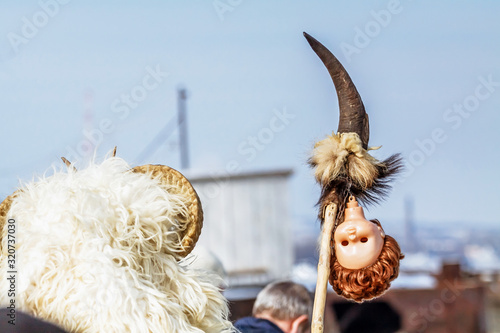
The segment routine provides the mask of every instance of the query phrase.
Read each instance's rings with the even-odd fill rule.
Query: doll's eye
[[[346,240],[345,240],[341,242],[342,247],[343,246],[346,246],[350,243]]]
[[[363,243],[365,243],[369,240],[368,239],[367,237],[363,237],[359,240]]]

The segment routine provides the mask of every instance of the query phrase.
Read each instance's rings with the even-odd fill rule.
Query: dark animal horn
[[[338,98],[340,115],[339,119],[338,132],[342,133],[355,132],[360,136],[362,142],[363,148],[367,149],[369,137],[369,123],[368,116],[366,112],[361,98],[353,82],[345,69],[335,56],[324,46],[314,38],[305,32],[304,33],[305,37],[312,48],[327,68],[336,88]]]

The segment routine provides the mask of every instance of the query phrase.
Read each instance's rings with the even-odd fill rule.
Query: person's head
[[[349,269],[342,266],[334,253],[331,257],[331,271],[329,281],[336,293],[346,298],[359,302],[377,297],[381,295],[390,287],[390,283],[399,275],[399,262],[404,257],[398,244],[394,238],[385,234],[384,242],[380,254],[374,263],[366,267],[359,269]],[[375,219],[372,222],[379,224]]]
[[[307,332],[312,315],[313,301],[311,295],[303,285],[289,281],[279,281],[267,285],[258,295],[254,304],[252,314],[255,317],[270,320],[282,329],[285,333],[296,332],[300,333]]]

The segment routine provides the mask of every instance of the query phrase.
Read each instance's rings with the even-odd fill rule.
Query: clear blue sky
[[[497,212],[500,158],[498,153],[500,114],[500,2],[494,1],[311,1],[251,1],[245,0],[197,1],[40,1],[2,1],[0,15],[0,108],[2,115],[0,126],[0,196],[5,197],[22,181],[61,165],[60,156],[76,159],[73,152],[86,147],[84,129],[97,144],[97,156],[101,158],[117,144],[119,155],[132,164],[160,163],[180,168],[177,131],[144,161],[136,160],[154,138],[176,115],[176,89],[181,85],[188,89],[189,148],[192,168],[199,171],[218,170],[224,172],[228,164],[239,167],[236,172],[292,167],[295,171],[291,184],[291,207],[295,222],[317,226],[315,204],[320,192],[306,163],[314,142],[337,129],[338,116],[336,95],[328,73],[301,34],[306,31],[327,46],[345,66],[360,91],[370,117],[371,133],[370,146],[384,146],[373,154],[379,159],[401,151],[408,165],[407,172],[384,203],[371,209],[366,215],[396,224],[403,223],[405,197],[413,197],[415,220],[424,223],[476,223],[480,225],[494,225],[500,222]]]

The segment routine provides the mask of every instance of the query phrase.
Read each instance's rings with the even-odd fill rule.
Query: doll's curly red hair
[[[329,281],[336,293],[346,298],[351,299],[359,303],[379,296],[386,292],[390,286],[390,283],[399,275],[399,261],[404,257],[398,244],[393,237],[386,235],[383,248],[376,262],[370,266],[360,269],[348,269],[341,266],[333,253],[331,257],[331,269]]]

